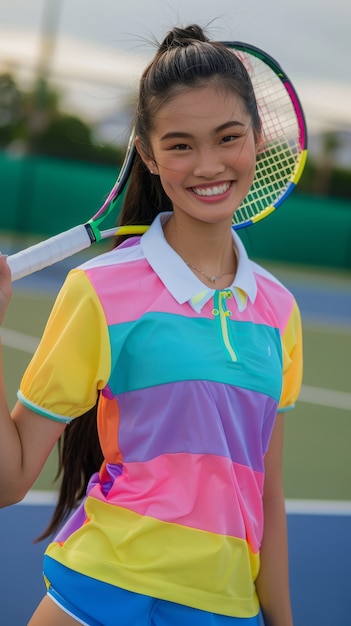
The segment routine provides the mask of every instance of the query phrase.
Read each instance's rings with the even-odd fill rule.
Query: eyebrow
[[[221,125],[214,129],[213,134],[216,134],[230,128],[237,126],[244,128],[247,125],[243,123],[236,120],[231,120]],[[178,138],[190,138],[194,136],[190,133],[188,133],[179,131],[171,131],[161,136],[161,141]]]

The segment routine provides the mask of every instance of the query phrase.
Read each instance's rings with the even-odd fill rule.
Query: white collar
[[[216,290],[205,286],[195,275],[183,260],[167,242],[164,236],[162,225],[168,220],[173,212],[165,212],[157,215],[149,229],[141,238],[142,251],[150,265],[169,291],[179,304],[189,303],[196,312],[200,313],[202,308],[213,295]],[[238,254],[238,267],[233,283],[226,289],[231,290],[236,301],[239,311],[243,311],[246,307],[248,297],[253,303],[257,293],[257,285],[250,261],[243,244],[233,229],[233,238]]]

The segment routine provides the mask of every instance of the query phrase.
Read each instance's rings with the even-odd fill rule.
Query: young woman
[[[77,507],[47,548],[43,566],[48,592],[30,621],[30,626],[103,625],[144,626],[258,626],[260,610],[267,626],[292,626],[289,592],[286,527],[282,483],[283,411],[295,403],[301,382],[301,331],[299,313],[293,296],[269,273],[248,259],[245,249],[231,227],[232,216],[251,187],[262,130],[252,85],[244,66],[228,48],[209,41],[198,26],[170,31],[141,78],[136,120],[136,156],[121,218],[123,224],[152,224],[144,236],[125,239],[118,247],[71,272],[57,299],[39,347],[22,380],[16,405],[11,416],[1,390],[0,482],[1,506],[19,501],[35,481],[50,451],[65,430],[62,464],[65,470],[59,505],[50,533],[73,505]],[[3,256],[0,260],[0,320],[4,317],[11,290],[9,269]],[[88,472],[92,474],[81,502],[82,490]],[[99,447],[94,433],[96,404]]]

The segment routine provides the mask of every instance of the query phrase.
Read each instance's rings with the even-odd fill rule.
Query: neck
[[[179,224],[173,215],[164,226],[164,234],[167,242],[183,260],[188,266],[206,285],[217,288],[224,288],[230,285],[234,279],[237,268],[237,255],[233,240],[231,224],[210,224],[196,223],[193,228],[183,224]]]

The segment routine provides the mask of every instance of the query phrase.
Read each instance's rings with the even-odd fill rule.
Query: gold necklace
[[[185,260],[186,265],[190,268],[196,271],[204,276],[208,281],[212,283],[216,283],[219,279],[227,275],[234,274],[234,271],[225,272],[215,276],[209,276],[204,272],[195,266],[192,265],[186,261]]]
[[[216,283],[219,279],[227,275],[234,274],[235,274],[235,271],[231,271],[222,273],[218,275],[210,276],[209,276],[204,272],[195,266],[194,266],[183,259],[187,266],[193,270],[197,271],[199,273],[205,277],[208,281],[212,283]],[[164,233],[164,237],[166,242],[170,247],[170,245],[166,236],[165,232]]]

